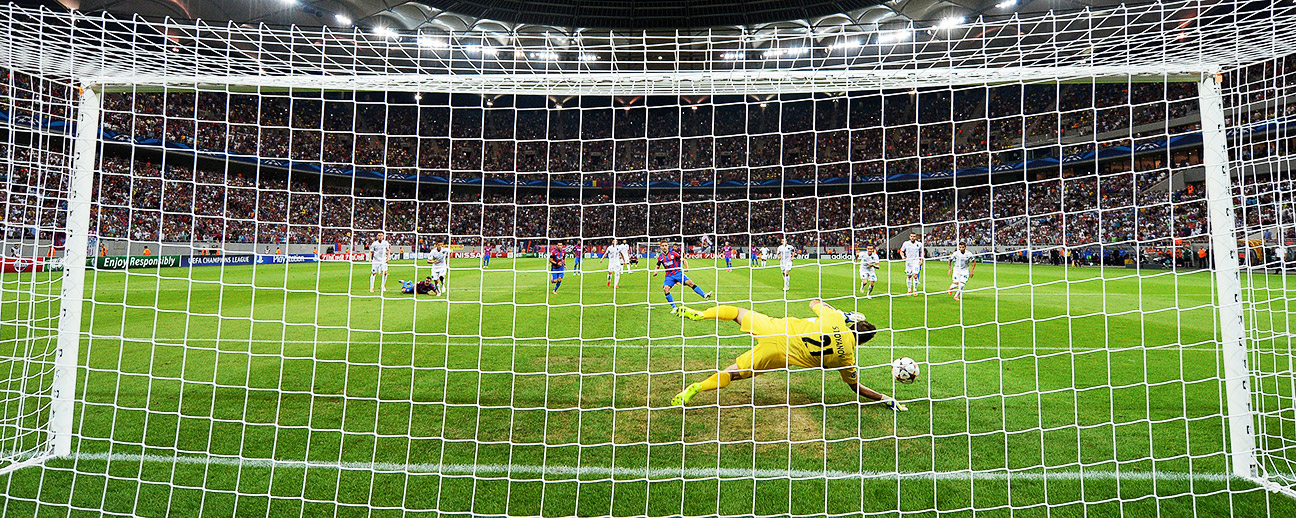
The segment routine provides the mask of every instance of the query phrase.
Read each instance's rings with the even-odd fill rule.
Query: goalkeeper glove
[[[896,412],[903,412],[908,410],[906,406],[892,398],[888,397],[879,401],[890,409]]]

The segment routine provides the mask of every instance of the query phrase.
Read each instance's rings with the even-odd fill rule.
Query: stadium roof
[[[914,21],[966,18],[1077,9],[1120,4],[1118,0],[700,0],[234,0],[56,0],[66,7],[89,11],[106,11],[118,16],[137,14],[152,18],[202,19],[211,22],[220,22],[346,26],[352,24],[365,28],[387,28],[395,30],[495,30],[518,33],[539,28],[567,34],[598,29],[632,29],[637,30],[727,27],[758,29],[768,26],[783,27],[816,27],[828,25],[904,23]]]

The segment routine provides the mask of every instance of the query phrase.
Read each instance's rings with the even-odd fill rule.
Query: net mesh
[[[2,184],[4,250],[0,262],[4,277],[0,293],[0,368],[5,372],[0,388],[4,408],[0,423],[0,469],[10,470],[48,451],[50,413],[60,294],[56,278],[41,273],[62,267],[50,250],[65,238],[70,146],[66,131],[73,115],[68,86],[26,74],[7,72],[0,97],[0,123],[4,128]]]
[[[46,444],[60,272],[5,273],[2,334],[15,345],[0,434],[12,467],[37,456],[41,466],[3,474],[7,513],[304,515],[885,515],[903,512],[1255,515],[1291,510],[1293,376],[1282,248],[1292,239],[1291,180],[1286,169],[1286,71],[1292,6],[1180,2],[974,22],[949,30],[847,26],[836,32],[759,31],[585,36],[563,40],[478,32],[396,35],[148,21],[3,8],[0,23],[11,36],[0,60],[8,68],[6,241],[24,258],[58,246],[71,171],[68,120],[76,83],[103,89],[90,218],[93,235],[78,361],[73,454],[50,457]],[[1230,476],[1230,457],[1253,448],[1232,443],[1213,271],[1198,87],[1221,69],[1237,210],[1258,478]],[[761,330],[823,316],[811,300],[862,314],[880,333],[853,352],[857,373],[842,365],[799,369],[831,339],[815,331],[771,349]],[[671,308],[717,305],[748,310],[746,323],[682,321]],[[732,364],[746,377],[672,408],[671,397]],[[857,375],[860,383],[908,406],[898,414],[837,380]],[[922,372],[914,385],[892,381],[891,361],[913,357]],[[608,257],[613,239],[630,245],[627,265]],[[671,265],[676,252],[686,264],[687,285]],[[876,269],[859,252],[871,245],[880,253]],[[964,243],[975,260],[950,260]],[[925,246],[904,245],[912,231]]]

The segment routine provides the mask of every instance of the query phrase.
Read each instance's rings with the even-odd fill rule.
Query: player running
[[[551,275],[551,279],[550,283],[554,285],[552,291],[553,294],[557,294],[563,279],[565,267],[565,257],[566,253],[561,245],[556,245],[551,248],[549,260]]]
[[[369,291],[373,294],[375,279],[380,274],[382,278],[381,285],[381,292],[386,292],[386,282],[388,275],[388,264],[391,248],[389,243],[386,239],[385,233],[379,232],[377,239],[370,246],[370,259],[372,263],[371,269],[370,286]]]
[[[614,238],[611,245],[606,250],[604,257],[608,264],[607,279],[607,286],[615,289],[619,289],[619,281],[623,272],[623,265],[628,261],[623,245],[619,244],[619,240]]]
[[[874,289],[877,278],[877,270],[880,266],[880,259],[877,253],[874,245],[868,245],[865,252],[860,252],[857,254],[859,265],[859,275],[861,279],[860,291],[864,292],[867,284],[867,289],[866,296],[871,296]]]
[[[912,296],[917,296],[921,285],[920,280],[921,272],[924,260],[923,257],[923,244],[918,238],[918,234],[912,231],[909,235],[909,240],[903,243],[900,249],[901,257],[905,262],[905,270],[907,290],[907,295]]]
[[[723,248],[723,254],[725,261],[726,266],[728,273],[733,271],[732,261],[733,257],[733,249],[731,245],[726,241]]]
[[[776,250],[776,254],[779,258],[781,271],[783,278],[783,291],[789,291],[790,287],[790,275],[793,265],[793,257],[795,254],[793,247],[788,244],[786,238],[781,238],[780,245]]]
[[[965,286],[968,281],[973,274],[977,260],[975,255],[968,252],[966,243],[960,243],[957,251],[953,252],[950,257],[949,268],[949,272],[951,276],[951,283],[949,289],[949,293],[953,295],[954,300],[960,300]]]
[[[669,248],[664,240],[660,246],[660,254],[657,263],[665,269],[666,273],[662,288],[665,297],[672,307],[672,313],[676,314],[679,310],[671,293],[671,288],[678,283],[692,288],[695,293],[705,299],[709,299],[710,295],[706,293],[684,274],[684,270],[688,268],[687,260],[683,258],[682,252],[678,245]],[[655,267],[651,276],[655,277],[658,273]]]
[[[723,388],[732,381],[754,377],[770,371],[786,369],[789,365],[838,370],[843,381],[856,393],[873,401],[881,402],[894,411],[906,411],[906,407],[893,398],[859,384],[855,353],[857,347],[873,339],[876,334],[876,326],[866,321],[860,313],[844,313],[819,300],[811,300],[808,306],[818,317],[805,319],[791,317],[775,319],[761,313],[732,306],[721,305],[702,311],[683,307],[680,312],[683,317],[692,320],[724,320],[738,323],[742,331],[751,334],[756,342],[752,349],[740,355],[734,363],[703,381],[691,384],[671,399],[671,406],[686,406],[698,393]]]
[[[432,281],[433,295],[439,295],[447,292],[446,285],[446,279],[448,272],[448,267],[449,251],[445,249],[442,242],[438,241],[429,253],[428,262],[432,265],[430,277]]]

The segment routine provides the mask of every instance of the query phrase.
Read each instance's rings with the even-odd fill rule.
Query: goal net
[[[444,32],[230,26],[0,8],[3,126],[5,270],[0,288],[0,487],[5,514],[352,516],[430,514],[513,516],[725,516],[918,514],[1256,516],[1296,510],[1296,394],[1287,277],[1296,260],[1289,124],[1296,7],[1172,2],[1080,12],[932,24],[630,33]],[[892,362],[913,358],[918,381],[896,382]],[[638,264],[622,265],[614,239]]]

